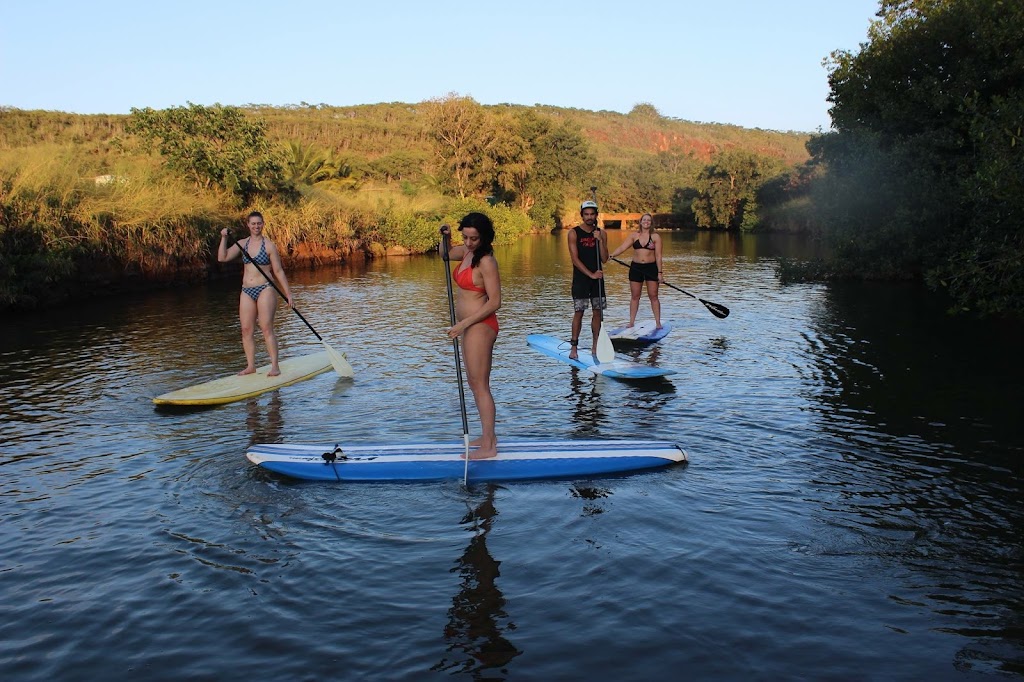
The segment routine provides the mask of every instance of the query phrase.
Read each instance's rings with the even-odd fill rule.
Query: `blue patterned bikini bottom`
[[[242,287],[242,292],[250,297],[255,303],[258,299],[263,290],[267,288],[270,284],[263,284],[258,286],[252,287]]]

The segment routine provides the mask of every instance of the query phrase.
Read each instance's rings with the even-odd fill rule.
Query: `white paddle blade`
[[[341,377],[354,377],[354,371],[350,364],[343,355],[329,346],[326,341],[322,341],[323,346],[327,352],[332,365],[336,373]]]
[[[615,357],[615,351],[611,340],[606,330],[603,321],[599,331],[597,342],[596,357],[599,363],[606,363],[614,361]]]

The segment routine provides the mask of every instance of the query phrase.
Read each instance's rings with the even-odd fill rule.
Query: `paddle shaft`
[[[248,263],[253,265],[281,297],[287,302],[288,299],[272,278],[268,276],[234,237],[229,229],[227,236],[233,246],[238,246],[243,258],[243,263]],[[315,335],[319,341],[323,343],[323,339],[319,334],[299,311],[296,307],[290,306],[295,313]]]
[[[693,294],[667,282],[663,282],[663,284],[701,302],[712,314],[721,319],[727,318],[730,313],[729,309],[723,305],[707,301]],[[628,268],[631,266],[617,258],[611,258],[616,262]]]
[[[456,322],[453,291],[451,279],[450,259],[449,255],[450,245],[449,234],[444,230],[449,226],[445,225],[442,228],[442,256],[444,265],[451,326],[455,326]],[[461,365],[461,360],[458,337],[452,339],[454,352],[459,393],[464,440],[468,443],[468,435],[469,431],[466,402]],[[466,465],[468,473],[468,447],[466,457]]]

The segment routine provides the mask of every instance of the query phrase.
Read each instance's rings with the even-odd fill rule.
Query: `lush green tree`
[[[423,154],[403,150],[399,150],[369,162],[368,166],[371,174],[375,177],[387,183],[398,182],[405,180],[413,180],[422,174],[423,166],[427,159]]]
[[[305,145],[298,141],[289,141],[285,166],[287,181],[295,185],[312,185],[336,176],[338,172],[330,153],[326,150],[318,148],[313,145]]]
[[[635,104],[628,115],[631,117],[654,119],[660,119],[661,115],[657,108],[652,103],[645,102]]]
[[[489,186],[486,177],[485,150],[491,141],[492,129],[488,124],[487,116],[483,107],[470,97],[461,97],[454,93],[450,93],[444,97],[429,101],[426,106],[428,125],[433,138],[435,161],[442,185],[451,193],[462,199]]]
[[[765,183],[782,172],[783,164],[777,159],[741,150],[727,150],[719,154],[698,175],[695,182],[696,196],[691,205],[698,227],[751,230],[756,227],[758,220],[758,192]]]
[[[1019,263],[1024,262],[1024,197],[1020,139],[1024,102],[1024,3],[995,0],[883,0],[868,40],[858,52],[837,51],[829,61],[833,127],[837,131],[811,142],[809,150],[828,171],[813,194],[838,256],[828,265],[833,275],[882,276],[922,276],[935,287],[947,289],[957,310],[1024,313],[1024,284]]]
[[[535,200],[529,214],[538,224],[545,225],[557,224],[562,220],[561,207],[564,196],[585,181],[595,163],[595,158],[579,124],[572,121],[563,121],[550,127],[540,135],[534,137],[532,124],[524,123],[523,135],[529,140],[532,152],[536,160],[535,167],[527,182],[527,191]]]
[[[530,142],[534,135],[544,135],[540,130],[541,124],[547,124],[538,116],[529,111],[517,117],[511,114],[500,115],[493,120],[494,127],[487,153],[493,172],[495,190],[494,194],[507,203],[516,205],[523,213],[527,213],[533,206],[536,199],[531,193],[530,183],[537,160]],[[540,124],[532,129],[525,124],[527,120]]]
[[[174,107],[163,110],[133,108],[126,130],[140,137],[163,156],[168,167],[194,182],[199,187],[218,186],[235,193],[245,201],[258,192],[271,192],[279,188],[282,182],[282,164],[267,138],[265,123],[260,119],[250,117],[236,107],[216,105],[208,107],[190,103],[185,107]]]

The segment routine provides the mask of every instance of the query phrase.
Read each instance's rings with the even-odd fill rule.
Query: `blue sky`
[[[878,7],[878,0],[589,0],[519,0],[515,2],[326,0],[286,1],[181,0],[158,3],[117,0],[10,0],[0,11],[0,106],[88,113],[126,113],[133,107],[163,108],[187,104],[316,104],[347,105],[384,102],[418,102],[455,92],[483,103],[541,104],[627,113],[637,102],[650,102],[666,117],[777,130],[812,131],[829,128],[827,72],[820,62],[835,49],[857,50]]]

